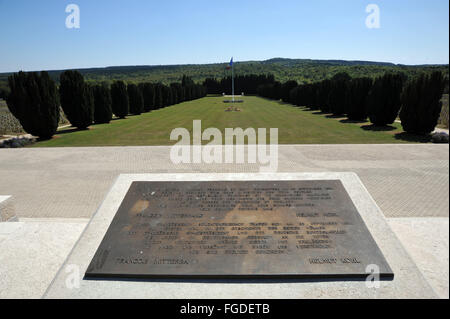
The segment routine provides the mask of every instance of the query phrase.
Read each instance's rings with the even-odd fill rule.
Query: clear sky
[[[226,62],[234,55],[235,61],[262,60],[276,57],[324,59],[366,60],[410,64],[447,64],[449,60],[449,0],[229,0],[38,0],[0,0],[0,72],[40,70],[128,65],[195,64]],[[65,22],[68,15],[65,11],[66,6],[73,3],[80,7],[80,29],[67,29]],[[380,29],[370,29],[366,27],[366,6],[372,3],[380,7]]]

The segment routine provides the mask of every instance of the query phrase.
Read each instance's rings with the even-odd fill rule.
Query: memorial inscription
[[[393,273],[350,198],[341,182],[337,180],[322,181],[232,181],[210,182],[136,182],[132,184],[86,272],[86,277],[141,278],[255,278],[263,277],[300,278],[367,278],[366,267],[375,264],[380,271],[380,278],[393,278]]]

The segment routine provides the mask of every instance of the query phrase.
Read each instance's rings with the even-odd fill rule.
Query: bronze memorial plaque
[[[115,278],[321,278],[366,278],[368,265],[371,271],[378,269],[380,278],[393,279],[393,273],[341,182],[337,180],[315,181],[232,181],[210,182],[133,182],[87,270],[86,277]]]

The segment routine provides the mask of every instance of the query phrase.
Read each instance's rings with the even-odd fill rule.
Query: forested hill
[[[420,72],[438,69],[448,75],[449,65],[429,65],[409,66],[378,62],[362,61],[324,60],[292,59],[276,58],[264,61],[235,62],[235,71],[236,75],[257,74],[273,74],[278,81],[296,80],[300,83],[308,83],[330,78],[337,73],[346,72],[353,77],[366,76],[377,77],[388,71],[401,71],[412,77]],[[230,71],[226,70],[227,63],[195,65],[138,66],[123,66],[100,68],[78,69],[89,82],[96,82],[116,80],[123,80],[129,82],[141,82],[145,81],[169,83],[179,81],[183,74],[190,76],[194,81],[199,82],[212,77],[221,78],[230,75]],[[61,70],[48,72],[52,78],[58,81]],[[0,73],[0,86],[4,85],[9,73]]]

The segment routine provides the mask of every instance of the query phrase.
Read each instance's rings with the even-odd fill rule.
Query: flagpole
[[[235,97],[234,82],[234,60],[232,63],[232,100],[234,104],[235,101]]]

